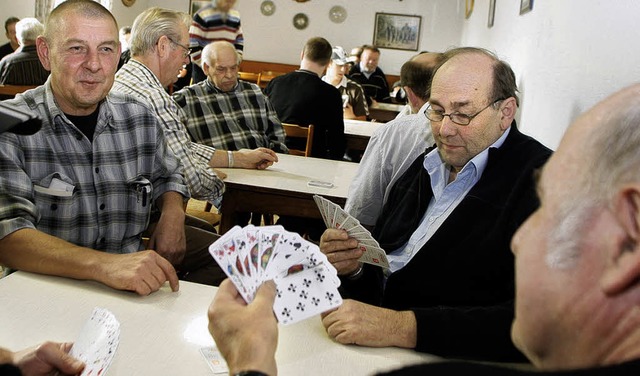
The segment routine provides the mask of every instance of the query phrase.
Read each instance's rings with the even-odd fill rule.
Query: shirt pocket
[[[76,189],[73,180],[61,173],[55,172],[33,183],[34,193],[34,199],[40,215],[39,227],[44,226],[47,228],[64,228],[67,226],[72,226],[74,221],[78,214],[78,209],[74,204]]]

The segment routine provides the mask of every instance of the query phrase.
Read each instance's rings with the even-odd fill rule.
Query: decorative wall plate
[[[269,16],[275,13],[276,7],[273,1],[269,0],[264,0],[261,4],[260,9],[262,14],[266,16]]]
[[[303,13],[299,13],[295,15],[293,19],[293,23],[294,27],[300,30],[301,30],[305,29],[308,25],[309,21],[309,19],[307,15]]]
[[[331,8],[329,12],[329,19],[335,23],[340,23],[344,22],[347,17],[347,12],[345,8],[341,6],[337,5]]]

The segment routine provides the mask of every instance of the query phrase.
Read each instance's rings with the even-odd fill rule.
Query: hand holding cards
[[[376,240],[372,237],[370,232],[361,225],[359,221],[344,210],[343,208],[319,195],[313,195],[314,199],[319,209],[327,228],[344,229],[350,236],[358,241],[358,246],[365,252],[358,261],[386,268],[390,267],[386,256],[386,252],[381,248]]]
[[[282,226],[271,226],[255,227],[250,225],[243,228],[237,226],[231,229],[209,247],[209,251],[227,275],[247,303],[252,301],[258,288],[264,281],[274,280],[277,291],[274,307],[274,313],[281,324],[291,324],[337,307],[343,302],[337,288],[341,284],[336,271],[316,245],[307,241],[297,234],[286,231]]]
[[[109,311],[103,308],[95,308],[92,313],[91,317],[86,321],[79,335],[70,351],[71,356],[85,362],[85,367],[80,376],[91,375],[101,375],[105,373],[114,356],[119,343],[120,331],[120,324],[113,314]]]

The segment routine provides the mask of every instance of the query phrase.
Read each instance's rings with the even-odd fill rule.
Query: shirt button
[[[434,223],[435,218],[434,217],[430,217],[428,221],[432,223],[433,221]]]
[[[100,238],[98,241],[99,244],[104,244],[105,242],[105,238]]]
[[[78,141],[81,141],[83,137],[82,135],[77,135],[76,138]]]
[[[53,203],[55,204],[51,204],[50,209],[53,211],[57,210],[57,204]]]
[[[99,173],[99,169],[97,166],[94,171],[96,172],[94,173]]]
[[[105,208],[105,204],[103,204],[105,203],[101,204],[99,208],[101,209],[99,210],[104,210]]]

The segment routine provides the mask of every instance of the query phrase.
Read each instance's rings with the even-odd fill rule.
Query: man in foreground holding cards
[[[5,102],[42,117],[43,129],[31,136],[0,134],[0,166],[0,264],[14,269],[80,279],[95,280],[117,289],[130,290],[145,295],[157,290],[168,280],[173,291],[178,290],[178,279],[174,266],[166,259],[185,255],[184,200],[190,195],[182,177],[179,161],[167,150],[161,129],[152,113],[135,98],[108,94],[113,82],[120,51],[116,21],[109,11],[94,1],[71,0],[62,3],[52,11],[47,20],[44,35],[37,38],[38,56],[51,74],[46,84]],[[142,234],[147,228],[152,205],[162,213],[149,242],[155,251],[143,251]]]
[[[537,141],[519,132],[514,120],[518,104],[515,76],[509,65],[488,51],[476,48],[458,48],[446,52],[435,71],[431,87],[430,106],[425,110],[437,147],[420,155],[392,187],[372,234],[389,258],[389,270],[359,262],[364,254],[357,239],[344,229],[329,229],[323,234],[320,247],[342,277],[343,297],[347,298],[342,306],[324,317],[323,322],[330,336],[340,343],[379,347],[397,346],[440,355],[499,361],[515,361],[523,359],[510,340],[509,329],[513,314],[514,280],[512,255],[508,244],[516,229],[539,204],[534,192],[533,172],[547,160],[551,152]]]
[[[512,241],[516,272],[516,313],[511,332],[515,343],[539,371],[526,370],[457,361],[417,365],[389,373],[400,375],[637,375],[640,371],[640,217],[640,85],[634,85],[611,96],[580,117],[567,131],[557,151],[542,170],[537,186],[541,205],[518,230]],[[231,375],[251,369],[269,375],[276,375],[274,360],[277,343],[277,327],[274,315],[269,312],[274,300],[273,285],[265,285],[260,288],[253,303],[245,305],[231,285],[226,281],[220,287],[209,310],[209,328],[221,353],[226,357]]]
[[[80,361],[74,358],[68,354],[72,346],[72,343],[60,343],[46,342],[36,347],[26,349],[16,352],[12,352],[8,350],[0,348],[0,375],[13,376],[35,376],[57,374],[54,372],[60,372],[63,374],[75,375],[80,373],[83,369],[85,365]]]

